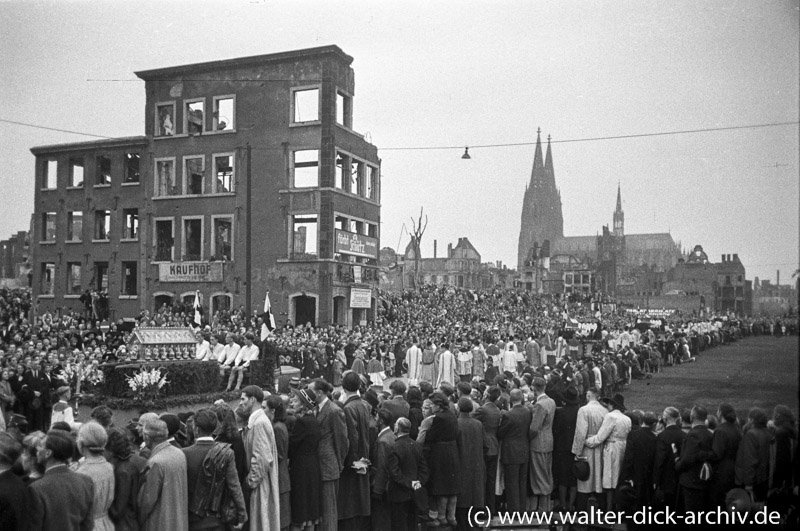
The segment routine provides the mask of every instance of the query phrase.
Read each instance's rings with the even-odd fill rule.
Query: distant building
[[[7,239],[0,241],[0,279],[7,281],[16,281],[7,283],[19,286],[27,286],[28,282],[27,276],[30,270],[29,242],[30,244],[29,233],[26,231],[19,231]]]
[[[353,109],[355,86],[352,58],[335,45],[310,49],[136,72],[145,83],[145,136],[34,148],[36,177],[33,253],[33,296],[40,309],[79,308],[78,294],[89,287],[108,292],[111,319],[180,302],[191,302],[198,291],[208,314],[250,304],[250,310],[260,313],[267,290],[277,322],[354,325],[371,319],[375,312],[380,232],[380,162],[376,147],[354,130]]]

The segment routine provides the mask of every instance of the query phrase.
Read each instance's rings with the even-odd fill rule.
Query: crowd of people
[[[691,510],[725,506],[765,503],[792,522],[797,481],[797,433],[795,412],[778,405],[770,414],[755,407],[741,420],[727,403],[710,412],[700,405],[674,404],[657,413],[627,409],[623,392],[633,379],[654,377],[667,366],[693,361],[703,351],[751,334],[797,334],[797,316],[779,320],[671,315],[646,322],[634,314],[583,300],[558,300],[500,289],[477,292],[428,286],[419,292],[383,293],[374,321],[369,326],[343,327],[283,326],[261,341],[261,320],[240,310],[220,312],[197,332],[196,358],[218,361],[227,388],[242,392],[235,410],[222,403],[182,415],[146,413],[125,427],[114,427],[109,409],[99,405],[86,422],[79,422],[70,403],[77,373],[87,386],[100,364],[126,358],[131,330],[138,326],[191,326],[194,312],[178,307],[140,314],[131,327],[114,322],[104,334],[90,317],[64,312],[56,316],[44,313],[33,326],[26,320],[31,302],[27,291],[2,291],[0,341],[2,422],[9,421],[0,434],[0,529],[214,529],[415,529],[419,521],[430,527],[469,528],[469,507],[550,512],[666,505]],[[279,395],[243,382],[248,363],[262,356],[269,341],[279,353],[278,363],[302,369],[290,392]]]

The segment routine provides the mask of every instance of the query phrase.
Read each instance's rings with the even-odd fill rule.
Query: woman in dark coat
[[[730,404],[724,403],[719,406],[717,417],[720,423],[714,431],[712,449],[708,456],[702,458],[710,462],[713,467],[709,497],[710,502],[716,506],[724,506],[727,492],[735,487],[735,467],[738,450],[742,437],[741,431],[737,423],[736,412]]]
[[[216,414],[218,421],[218,425],[215,435],[215,441],[222,442],[230,444],[234,452],[234,459],[237,472],[246,502],[249,502],[249,491],[246,479],[248,472],[249,466],[243,441],[241,436],[237,428],[236,416],[233,410],[226,404],[212,406],[212,411]]]
[[[458,443],[459,428],[457,419],[451,410],[449,401],[443,393],[435,392],[429,398],[432,403],[432,409],[434,416],[432,423],[426,434],[424,448],[424,452],[430,471],[428,486],[428,493],[436,498],[439,522],[443,525],[456,525],[455,515],[457,496],[460,492],[461,479]]]
[[[306,389],[293,391],[291,400],[296,419],[289,440],[289,472],[292,489],[291,498],[291,515],[292,525],[301,529],[311,530],[320,518],[320,510],[321,474],[318,455],[318,449],[321,435],[319,425],[313,414],[315,403],[315,395]]]
[[[286,424],[286,412],[282,397],[276,395],[270,395],[266,400],[266,413],[272,423],[275,436],[278,458],[280,506],[280,529],[287,529],[291,523],[291,511],[290,498],[291,486],[288,456],[289,436]]]
[[[107,432],[108,436],[105,453],[107,461],[112,464],[114,471],[114,492],[113,501],[108,511],[109,516],[114,525],[116,531],[136,531],[140,529],[137,519],[137,499],[140,483],[140,476],[146,465],[146,460],[132,452],[129,437],[125,430],[118,428],[109,428]]]
[[[572,467],[575,457],[571,452],[572,444],[576,428],[578,411],[580,406],[580,398],[576,386],[569,385],[563,395],[565,406],[556,409],[552,426],[553,438],[553,474],[554,482],[558,487],[559,501],[561,508],[571,510],[574,506],[577,493],[577,481],[572,471]]]
[[[463,395],[458,401],[459,415],[457,420],[459,429],[458,442],[461,476],[461,489],[457,499],[457,517],[459,529],[468,529],[468,513],[470,507],[484,507],[485,483],[485,466],[484,457],[487,450],[483,424],[478,420],[471,417],[473,406],[472,399]]]
[[[761,408],[755,407],[749,411],[749,421],[743,430],[743,437],[738,449],[735,467],[735,481],[738,486],[752,489],[754,501],[759,502],[765,501],[768,489],[770,461],[770,447],[773,438],[767,427],[767,415]]]
[[[652,412],[647,412],[642,419],[643,426],[631,431],[628,436],[620,479],[621,482],[632,482],[636,497],[636,508],[652,504],[653,494],[653,469],[657,444],[657,438],[653,430],[659,418]]]

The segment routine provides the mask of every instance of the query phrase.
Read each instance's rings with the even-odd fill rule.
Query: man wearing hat
[[[552,464],[553,442],[552,424],[556,408],[556,402],[545,393],[546,382],[543,378],[537,377],[533,379],[534,402],[532,409],[532,418],[529,429],[530,447],[530,470],[529,475],[533,498],[532,510],[550,512],[550,496],[553,490]]]
[[[552,430],[553,436],[553,475],[554,483],[558,486],[559,504],[562,509],[573,510],[577,491],[577,484],[572,468],[574,457],[570,450],[574,436],[580,402],[578,389],[573,385],[569,385],[563,394],[564,406],[556,409],[554,414]]]
[[[606,496],[606,507],[610,510],[613,506],[615,490],[618,484],[624,458],[628,435],[631,429],[631,420],[625,413],[624,397],[620,394],[616,394],[611,398],[605,398],[601,399],[610,412],[604,417],[601,427],[595,436],[588,437],[585,444],[591,448],[598,448],[602,446],[602,486]]]

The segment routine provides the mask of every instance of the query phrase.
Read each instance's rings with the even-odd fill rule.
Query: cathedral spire
[[[540,139],[541,128],[537,128],[537,138],[535,151],[534,162],[534,171],[538,168],[543,168],[542,156],[541,137]]]
[[[618,181],[618,189],[616,209],[613,215],[613,234],[616,236],[624,236],[624,213],[622,209],[621,198],[621,187]]]
[[[547,171],[551,173],[553,172],[553,166],[551,148],[551,137],[552,136],[548,135],[547,140],[547,145],[545,161],[544,166]]]
[[[616,206],[616,212],[622,212],[621,197],[621,186],[619,180],[618,182],[618,190]],[[549,152],[549,147],[548,150]]]

